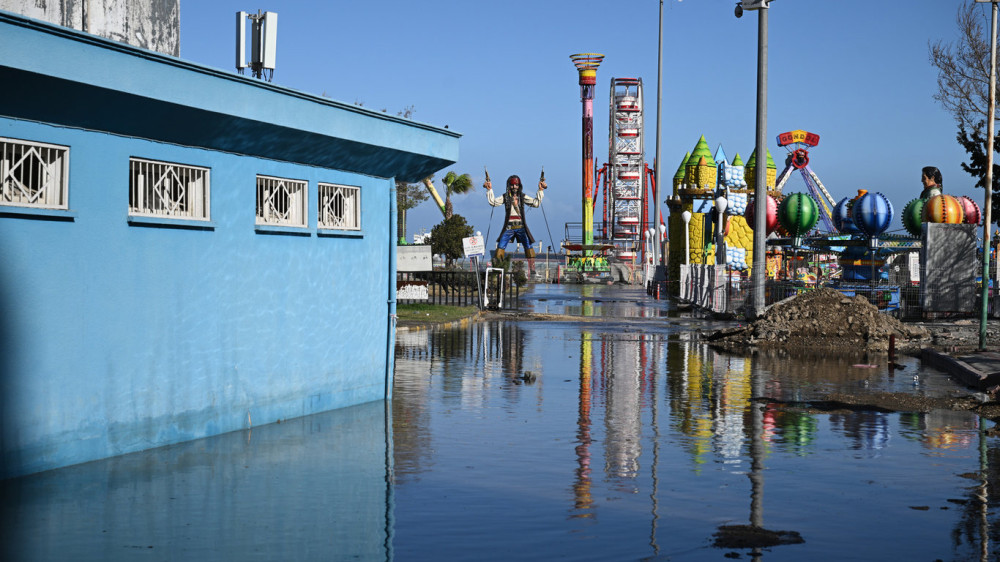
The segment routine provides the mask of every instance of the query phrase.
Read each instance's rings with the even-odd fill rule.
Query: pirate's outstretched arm
[[[503,197],[496,198],[493,193],[491,181],[487,178],[482,186],[487,190],[487,199],[489,204],[494,207],[498,206],[503,205]]]
[[[544,180],[540,180],[538,185],[539,189],[534,199],[526,195],[524,197],[525,204],[533,207],[537,207],[541,204],[544,190],[548,187]]]

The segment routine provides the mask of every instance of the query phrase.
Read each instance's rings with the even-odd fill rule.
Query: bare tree
[[[429,195],[421,184],[411,184],[400,181],[396,181],[397,202],[398,234],[401,241],[405,242],[406,232],[406,223],[407,211],[415,207],[429,198]]]
[[[961,128],[973,131],[984,124],[988,114],[990,50],[991,46],[989,38],[990,14],[973,2],[965,1],[958,9],[956,19],[959,38],[954,42],[937,41],[928,43],[930,63],[938,69],[938,90],[934,97],[948,111],[953,115]]]

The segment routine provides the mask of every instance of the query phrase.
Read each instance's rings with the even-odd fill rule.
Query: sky
[[[594,114],[594,154],[598,165],[607,161],[610,79],[641,77],[645,88],[645,159],[652,167],[656,152],[659,0],[507,0],[501,3],[460,0],[398,0],[334,1],[268,0],[257,5],[227,0],[181,1],[181,58],[212,67],[234,71],[235,12],[264,10],[278,13],[278,38],[274,84],[394,114],[412,105],[414,120],[460,132],[459,162],[435,174],[438,180],[449,171],[471,174],[476,189],[453,197],[454,210],[492,242],[504,224],[502,208],[492,213],[482,186],[485,167],[496,182],[518,173],[533,196],[543,166],[548,187],[541,210],[531,209],[526,219],[536,239],[557,249],[565,234],[565,222],[582,222],[581,107],[577,71],[568,57],[573,53],[596,52],[606,56],[598,70]],[[778,133],[801,129],[821,135],[819,145],[810,150],[810,165],[836,200],[856,195],[859,188],[884,193],[896,208],[892,230],[901,229],[899,216],[906,203],[921,194],[920,169],[928,164],[941,168],[945,193],[970,196],[982,206],[983,192],[960,166],[968,157],[956,141],[957,124],[935,99],[937,70],[929,63],[929,42],[957,40],[957,1],[927,0],[773,0],[768,17],[767,145],[781,172],[786,151],[775,142]],[[745,161],[755,147],[758,15],[754,11],[735,18],[735,0],[663,0],[661,160],[663,199],[683,157],[703,135],[714,153],[720,143],[731,160],[738,152]],[[431,199],[408,212],[407,239],[440,223],[442,215]],[[807,191],[797,175],[787,183],[784,193]],[[988,4],[982,5],[983,28],[989,30]]]

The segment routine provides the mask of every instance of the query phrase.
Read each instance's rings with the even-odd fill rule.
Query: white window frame
[[[129,160],[129,217],[151,217],[203,221],[210,221],[210,168],[132,157]]]
[[[308,226],[308,181],[262,175],[256,175],[256,225],[266,225],[304,228]]]
[[[318,229],[361,231],[361,188],[357,186],[351,186],[327,183],[318,183]]]
[[[68,179],[69,147],[32,141],[0,137],[0,206],[25,207],[68,210]]]

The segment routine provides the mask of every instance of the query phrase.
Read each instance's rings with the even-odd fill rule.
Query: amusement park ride
[[[625,263],[632,262],[644,253],[643,232],[648,222],[648,212],[653,184],[653,173],[644,160],[644,133],[643,88],[641,78],[612,78],[611,83],[609,129],[609,159],[598,172],[598,181],[604,188],[602,238],[615,246],[611,250],[612,259]]]
[[[810,167],[807,147],[815,147],[819,141],[819,135],[801,130],[796,130],[780,134],[777,139],[778,145],[786,148],[789,152],[789,157],[785,168],[778,177],[776,190],[781,191],[787,181],[794,171],[799,171],[813,199],[818,202],[821,212],[820,216],[828,232],[836,232],[832,218],[832,208],[836,202]]]
[[[570,55],[579,72],[583,110],[583,211],[581,234],[574,236],[571,232],[573,225],[568,222],[566,240],[562,245],[568,256],[566,271],[581,281],[600,280],[609,277],[613,266],[619,266],[633,273],[645,257],[644,239],[648,225],[648,214],[653,186],[653,172],[644,160],[644,130],[643,87],[641,78],[612,78],[610,91],[609,140],[609,160],[597,170],[593,158],[593,103],[597,69],[604,55],[593,53]],[[602,222],[594,224],[595,202],[598,192],[603,186]]]
[[[941,194],[939,185],[928,187],[905,207],[902,218],[907,234],[888,232],[894,216],[894,206],[884,194],[860,189],[857,194],[836,201],[810,166],[809,149],[819,144],[819,135],[798,129],[777,135],[777,143],[789,152],[781,175],[767,153],[767,178],[754,178],[756,154],[743,166],[738,154],[731,165],[720,148],[713,160],[703,136],[684,160],[674,179],[674,191],[667,203],[671,210],[669,272],[675,280],[692,273],[688,266],[725,265],[714,271],[725,287],[731,277],[743,277],[750,268],[755,206],[752,199],[756,181],[766,181],[766,260],[767,278],[834,287],[847,295],[864,294],[888,311],[900,305],[900,287],[889,283],[885,266],[895,254],[921,251],[919,263],[924,311],[934,305],[925,275],[947,275],[967,269],[956,254],[975,255],[974,234],[970,228],[982,220],[978,205],[968,197]],[[806,193],[782,193],[797,170],[808,188]],[[957,273],[941,285],[956,285]],[[669,289],[678,295],[684,281]],[[821,264],[829,267],[820,275]]]
[[[643,85],[641,78],[612,78],[609,99],[609,161],[598,169],[593,157],[593,107],[596,85],[596,72],[605,56],[597,53],[582,53],[569,56],[578,70],[582,111],[582,223],[568,223],[562,247],[567,256],[562,282],[608,281],[611,277],[637,279],[635,272],[649,262],[646,249],[663,242],[664,231],[670,232],[667,279],[681,280],[681,268],[693,265],[725,265],[726,275],[744,276],[752,266],[754,197],[757,182],[765,181],[767,243],[767,277],[773,278],[772,256],[789,261],[806,254],[824,255],[836,272],[838,288],[850,293],[853,284],[870,289],[886,275],[882,268],[892,254],[918,250],[928,234],[923,223],[975,224],[982,220],[978,205],[971,198],[924,193],[906,205],[901,219],[908,234],[887,233],[894,215],[893,204],[881,193],[858,190],[857,195],[835,200],[811,167],[809,150],[818,146],[820,135],[799,129],[778,134],[776,143],[788,151],[783,172],[778,172],[769,152],[758,156],[755,151],[744,165],[738,153],[730,163],[720,146],[714,157],[703,137],[685,157],[673,179],[673,192],[665,201],[670,210],[668,224],[652,225],[648,220],[655,193],[654,174],[644,159]],[[782,193],[797,171],[807,188],[807,193]],[[601,222],[594,224],[595,203],[603,186]],[[756,179],[757,157],[766,158],[766,177]],[[679,291],[676,282],[669,291]]]

